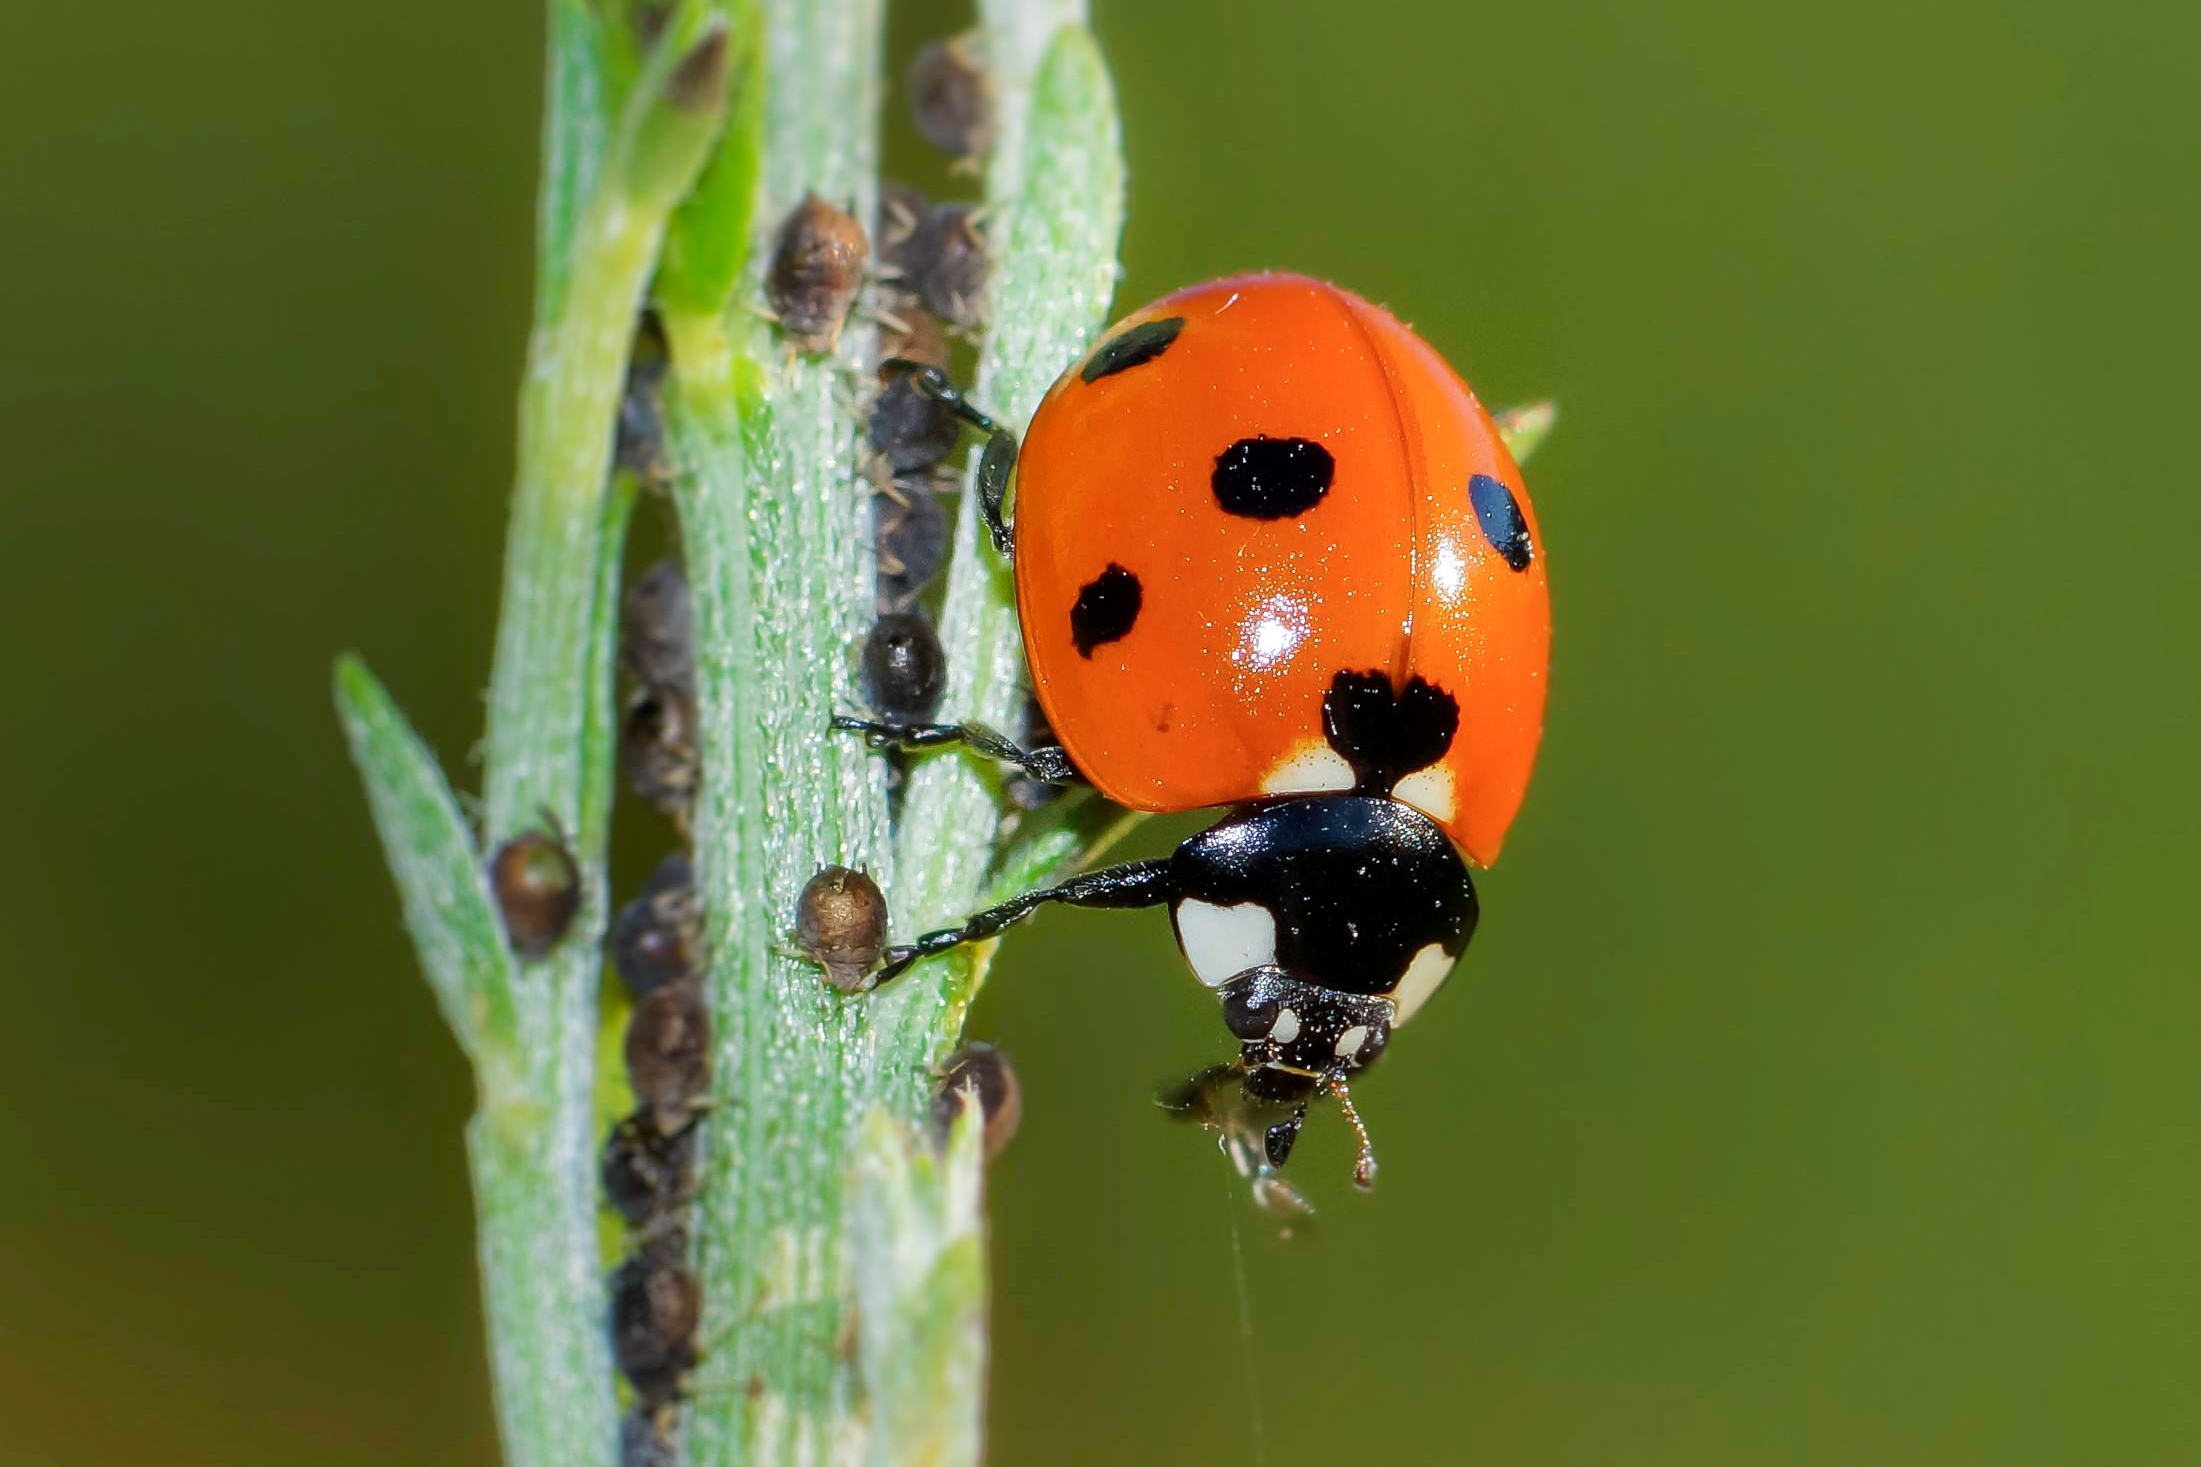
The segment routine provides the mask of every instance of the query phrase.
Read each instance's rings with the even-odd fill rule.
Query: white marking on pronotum
[[[1440,824],[1452,821],[1457,809],[1453,774],[1440,763],[1411,773],[1397,781],[1392,790],[1393,797],[1422,811]]]
[[[1341,1034],[1336,1042],[1335,1053],[1339,1058],[1349,1058],[1357,1054],[1370,1034],[1370,1026],[1363,1024],[1357,1024],[1350,1027]]]
[[[1415,954],[1391,996],[1396,1009],[1395,1025],[1402,1025],[1413,1016],[1448,975],[1456,960],[1437,943],[1425,946]]]
[[[1271,912],[1254,901],[1225,907],[1188,898],[1176,910],[1177,933],[1189,964],[1201,984],[1217,988],[1249,968],[1274,966],[1276,959],[1276,924]]]
[[[1321,792],[1342,792],[1351,790],[1357,782],[1352,766],[1325,743],[1309,741],[1269,769],[1261,784],[1262,793],[1274,795]]]
[[[1300,1021],[1295,1011],[1288,1009],[1282,1009],[1274,1022],[1268,1037],[1277,1043],[1289,1043],[1297,1037],[1300,1031]]]

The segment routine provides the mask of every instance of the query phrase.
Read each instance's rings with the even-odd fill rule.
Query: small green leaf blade
[[[334,673],[335,702],[401,899],[404,917],[430,986],[461,1045],[475,1059],[485,1082],[491,1077],[486,1062],[509,1053],[517,1039],[510,991],[512,964],[473,835],[433,755],[362,660],[350,655],[338,658]]]

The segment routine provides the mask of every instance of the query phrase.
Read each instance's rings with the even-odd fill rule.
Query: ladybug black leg
[[[1031,779],[1051,785],[1078,784],[1086,782],[1062,748],[1051,745],[1025,749],[984,724],[896,724],[841,715],[830,720],[832,729],[863,733],[871,748],[912,752],[963,745],[1002,762],[1017,766]]]
[[[916,389],[948,409],[972,428],[987,437],[978,472],[980,509],[996,551],[1007,556],[1013,549],[1013,529],[1004,519],[1003,508],[1018,452],[1017,437],[970,403],[939,368],[898,356],[881,363],[881,373],[907,375]]]
[[[919,961],[995,935],[1043,905],[1051,903],[1098,908],[1134,908],[1166,904],[1173,899],[1174,885],[1169,874],[1170,861],[1161,859],[1122,864],[1084,873],[1051,887],[1034,890],[968,917],[960,926],[925,933],[910,943],[888,947],[872,987],[891,981]]]

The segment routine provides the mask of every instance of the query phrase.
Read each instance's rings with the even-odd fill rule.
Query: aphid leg
[[[1002,762],[1017,766],[1030,778],[1048,784],[1080,784],[1086,782],[1061,747],[1051,745],[1025,749],[989,727],[980,723],[899,725],[840,714],[831,720],[832,729],[862,733],[873,749],[913,752],[963,745]]]
[[[905,358],[891,358],[881,364],[881,375],[907,373],[916,389],[945,406],[976,431],[987,436],[977,476],[981,511],[996,551],[1007,556],[1013,550],[1013,528],[1004,518],[1003,508],[1018,452],[1017,437],[970,403],[939,368]]]
[[[995,935],[1043,905],[1052,903],[1095,908],[1131,908],[1161,905],[1171,901],[1174,891],[1167,859],[1126,863],[1083,873],[1054,886],[1030,891],[967,918],[960,926],[925,933],[910,943],[888,947],[883,955],[885,961],[872,981],[874,987],[892,980],[919,961]]]

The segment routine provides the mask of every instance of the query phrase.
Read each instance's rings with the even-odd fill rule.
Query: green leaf
[[[1544,442],[1556,424],[1558,411],[1555,400],[1546,399],[1501,410],[1491,416],[1509,453],[1518,464],[1526,462]]]
[[[725,310],[747,263],[762,165],[765,91],[763,14],[756,0],[735,0],[726,13],[729,42],[725,124],[714,152],[669,224],[654,293],[668,311],[714,315]]]
[[[512,961],[486,879],[483,856],[433,755],[362,661],[348,654],[335,664],[334,689],[338,713],[368,794],[373,817],[399,890],[405,920],[430,985],[456,1037],[479,1066],[505,1063],[517,1037],[510,992]]]

